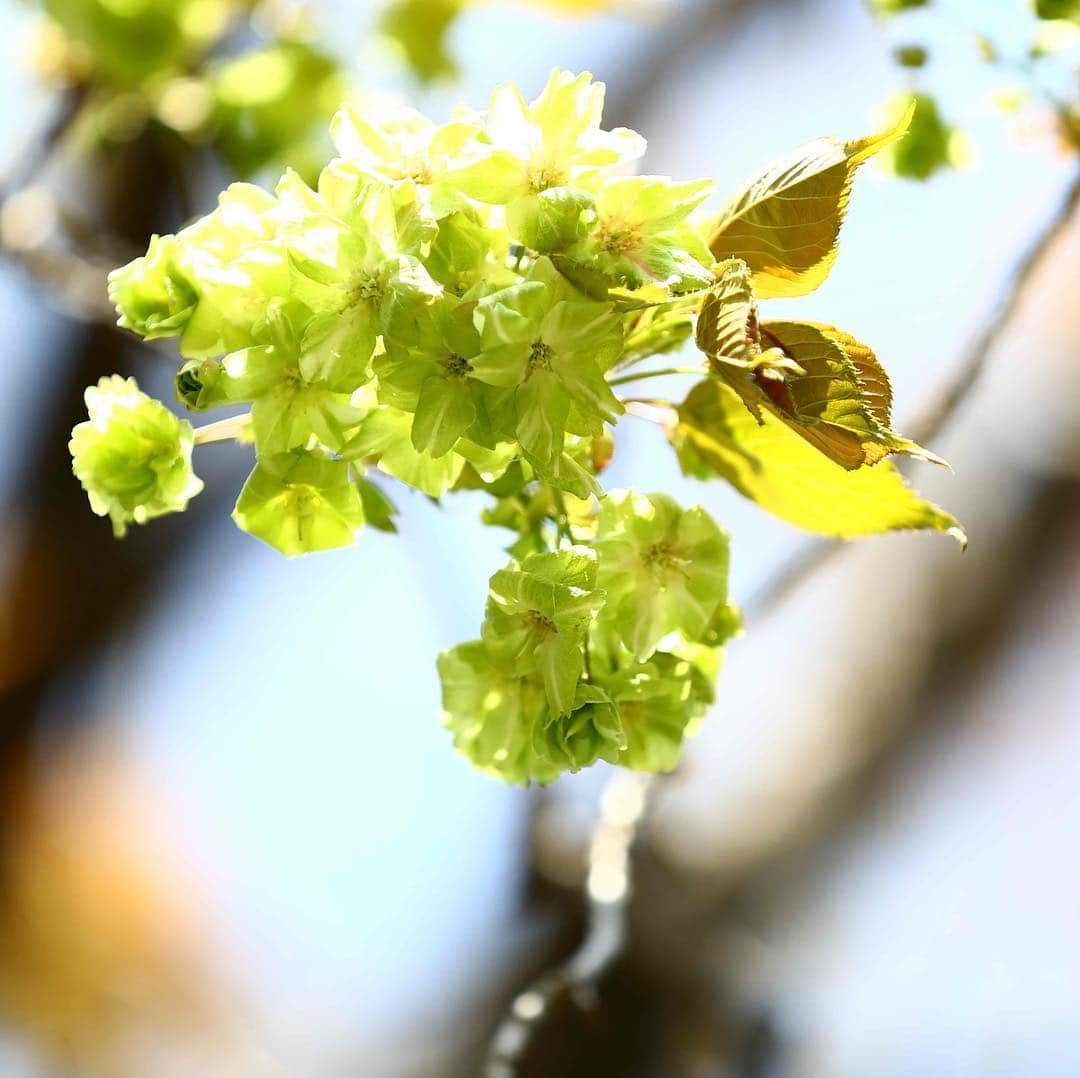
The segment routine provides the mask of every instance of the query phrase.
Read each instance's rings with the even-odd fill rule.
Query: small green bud
[[[925,47],[915,44],[897,46],[893,51],[894,58],[898,64],[906,68],[915,69],[923,67],[926,63],[928,58],[928,52]]]

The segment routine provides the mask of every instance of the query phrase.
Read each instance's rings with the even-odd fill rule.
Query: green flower
[[[115,534],[122,538],[131,523],[141,524],[165,514],[184,510],[189,500],[202,490],[203,484],[192,471],[193,432],[191,425],[139,390],[135,381],[115,375],[103,378],[84,393],[90,419],[74,427],[69,445],[75,474],[88,494],[92,510],[98,515],[111,517]]]
[[[351,480],[349,465],[320,453],[297,450],[261,457],[246,482],[232,514],[237,525],[289,557],[311,552],[336,548],[352,544],[364,518],[360,495]]]
[[[147,254],[109,274],[109,295],[119,312],[118,324],[149,338],[179,335],[181,354],[201,359],[250,345],[252,328],[263,317],[268,300],[289,294],[289,274],[286,253],[276,238],[283,218],[301,211],[293,202],[283,202],[251,184],[232,184],[219,198],[218,209],[173,236],[153,237]]]
[[[628,744],[621,722],[618,708],[602,689],[590,684],[578,683],[571,712],[561,716],[550,712],[540,721],[533,723],[532,746],[536,756],[561,771],[576,772],[602,759],[611,764],[618,763]]]
[[[524,282],[496,292],[478,301],[476,319],[481,328],[483,351],[472,363],[472,376],[491,385],[514,389],[507,403],[510,434],[518,439],[528,459],[545,478],[560,475],[566,433],[595,437],[624,410],[605,379],[605,371],[619,358],[622,342],[622,327],[611,305],[585,300],[561,277],[545,257],[535,263]]]
[[[548,702],[554,714],[564,716],[573,710],[577,686],[584,669],[584,643],[590,621],[603,602],[603,593],[596,589],[596,552],[582,546],[557,551],[531,555],[492,576],[482,636],[493,653],[502,657],[521,675],[537,673],[541,676]]]
[[[198,294],[192,279],[178,265],[177,237],[153,235],[150,240],[147,253],[108,275],[109,298],[119,312],[118,326],[129,329],[148,340],[177,336],[183,331],[195,311]]]
[[[457,185],[447,174],[478,158],[485,151],[478,140],[482,125],[479,117],[462,112],[447,124],[436,125],[412,108],[389,106],[375,98],[364,101],[362,110],[347,103],[340,108],[331,122],[331,136],[339,155],[324,175],[323,185],[347,187],[366,177],[390,186],[413,183],[420,191],[420,197],[437,218],[465,204]]]
[[[607,132],[600,128],[605,88],[587,73],[576,75],[555,69],[541,95],[528,105],[515,85],[499,86],[493,93],[487,115],[485,133],[490,145],[485,159],[459,169],[452,177],[465,193],[482,202],[507,205],[507,224],[514,239],[538,251],[555,251],[576,237],[582,211],[591,205],[593,194],[611,171],[643,156],[645,141],[634,132],[622,128]]]
[[[620,765],[644,772],[670,771],[678,763],[685,734],[703,715],[713,700],[712,684],[691,661],[658,651],[648,663],[632,663],[611,674],[597,674],[597,682],[617,707],[624,739],[617,761]]]
[[[630,492],[612,492],[602,504],[596,548],[600,558],[598,583],[608,594],[603,616],[638,661],[648,659],[662,639],[674,630],[682,633],[689,641],[703,640],[718,609],[726,602],[728,555],[728,537],[700,506],[684,511],[666,494],[636,495]]]
[[[306,343],[324,357],[326,365],[337,365],[343,356],[350,366],[365,364],[372,356],[378,335],[404,332],[420,307],[441,295],[441,289],[417,258],[398,251],[398,223],[393,191],[373,181],[364,184],[339,217],[323,212],[308,215],[284,232],[291,270],[291,295],[308,306],[317,315],[307,333]]]
[[[375,360],[380,400],[414,414],[411,432],[412,444],[417,451],[427,450],[434,458],[448,453],[477,419],[478,412],[485,408],[485,396],[491,388],[472,378],[473,364],[481,350],[481,338],[472,321],[473,304],[462,304],[447,298],[424,311],[418,321],[415,344],[403,345],[388,340],[386,352]]]
[[[549,712],[543,684],[536,675],[523,676],[493,654],[484,641],[472,641],[443,652],[438,659],[444,722],[453,736],[455,747],[479,769],[510,783],[525,785],[532,781],[546,783],[557,777],[561,768],[536,752],[533,743],[533,729],[545,722]]]
[[[346,460],[369,463],[376,462],[380,470],[434,498],[439,498],[456,483],[464,468],[465,460],[456,452],[434,458],[429,452],[415,448],[412,439],[412,415],[387,404],[371,410],[341,453]]]
[[[608,182],[596,197],[595,218],[588,236],[566,251],[567,259],[583,264],[612,282],[634,289],[646,284],[658,284],[676,293],[706,287],[714,280],[707,267],[713,262],[710,252],[685,219],[712,191],[712,181],[674,182],[667,178],[650,176],[616,179]]]
[[[616,764],[629,745],[622,731],[618,710],[602,689],[583,683],[576,686],[567,715],[558,715],[549,705],[542,680],[534,673],[525,673],[502,652],[482,640],[463,644],[441,654],[438,661],[444,720],[453,735],[455,746],[480,769],[511,783],[549,782],[565,771],[575,772],[602,759]]]
[[[424,263],[432,277],[443,285],[446,290],[459,296],[480,285],[489,290],[510,285],[517,281],[518,276],[505,266],[509,248],[508,238],[505,230],[492,227],[476,208],[466,207],[441,218]]]
[[[271,301],[265,317],[252,331],[256,344],[217,360],[188,361],[177,374],[177,396],[191,408],[200,410],[222,404],[252,402],[252,430],[258,453],[276,453],[307,446],[313,435],[326,449],[339,452],[369,410],[370,404],[353,400],[353,390],[369,376],[367,363],[347,354],[329,355],[323,348],[309,346],[310,314],[301,304]]]

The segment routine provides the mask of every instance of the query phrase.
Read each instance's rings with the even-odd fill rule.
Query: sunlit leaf
[[[708,233],[708,243],[715,259],[740,258],[750,266],[754,288],[759,298],[805,295],[817,288],[828,275],[836,255],[839,231],[845,214],[855,169],[863,162],[902,136],[911,120],[910,110],[896,125],[875,136],[845,143],[830,137],[819,138],[776,160],[739,192],[721,212]]]
[[[772,369],[799,374],[803,372],[798,363],[775,348],[763,348],[758,323],[757,309],[750,281],[751,274],[747,264],[737,259],[729,259],[715,267],[717,281],[705,297],[696,325],[696,343],[718,370],[728,365],[749,370]]]
[[[889,378],[871,350],[845,332],[824,324],[780,321],[763,323],[760,329],[762,340],[798,365],[799,373],[785,372],[779,377],[775,370],[754,372],[753,384],[760,392],[757,402],[768,407],[814,447],[844,468],[853,469],[872,464],[895,452],[938,463],[944,461],[896,433],[890,428],[892,393]]]
[[[846,538],[903,529],[932,529],[948,533],[964,544],[967,538],[955,518],[913,492],[888,461],[850,473],[829,460],[769,411],[763,411],[760,425],[731,388],[716,381],[698,383],[678,410],[678,419],[669,434],[685,473],[703,479],[719,476],[730,482],[738,491],[768,511],[800,527],[822,535]]]

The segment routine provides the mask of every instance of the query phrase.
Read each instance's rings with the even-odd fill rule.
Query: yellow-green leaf
[[[888,461],[850,473],[824,456],[769,411],[763,411],[761,424],[746,410],[735,390],[713,379],[696,385],[679,409],[677,421],[668,432],[685,473],[702,479],[719,476],[729,481],[738,491],[768,511],[804,529],[826,536],[849,538],[901,529],[933,529],[945,532],[966,545],[965,533],[954,517],[912,491]]]
[[[946,463],[915,443],[898,435],[890,428],[892,392],[888,377],[871,349],[836,327],[818,323],[779,321],[761,324],[761,340],[797,363],[800,373],[778,376],[773,371],[754,374],[754,386],[759,390],[759,399],[752,398],[750,388],[742,384],[734,386],[757,413],[764,404],[799,435],[843,468],[853,469],[872,464],[895,452],[938,463]]]
[[[804,295],[816,289],[828,275],[836,255],[839,231],[844,217],[855,170],[863,162],[901,137],[907,130],[913,110],[909,109],[896,125],[873,137],[847,142],[828,137],[818,138],[776,160],[739,192],[722,211],[708,234],[708,244],[716,260],[740,258],[750,266],[755,291],[759,299]]]
[[[774,370],[802,374],[802,370],[796,362],[775,348],[763,349],[759,330],[757,309],[750,281],[750,270],[746,263],[738,259],[729,259],[713,267],[717,280],[705,297],[696,325],[696,342],[699,348],[710,360],[715,370],[730,366],[748,370]]]

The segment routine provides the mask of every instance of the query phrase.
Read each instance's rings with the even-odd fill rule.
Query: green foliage
[[[410,68],[423,83],[438,79],[456,74],[456,65],[448,52],[447,37],[463,6],[462,0],[393,0],[382,12],[380,24],[383,33],[399,50]]]
[[[169,129],[171,137],[197,145],[212,144],[237,176],[248,177],[286,161],[308,179],[315,180],[328,153],[325,125],[348,91],[347,81],[336,58],[294,35],[299,27],[282,28],[280,37],[264,43],[254,34],[248,49],[236,52],[237,26],[252,16],[253,0],[42,0],[52,25],[44,67],[67,83],[76,83],[90,90],[81,106],[86,128],[107,143],[128,141],[149,124]],[[260,33],[271,27],[275,17],[270,15],[258,28]]]
[[[360,494],[350,480],[348,465],[319,452],[294,451],[261,456],[258,464],[247,480],[234,509],[233,518],[240,527],[288,556],[335,548],[353,543],[355,531],[363,524],[364,517]]]
[[[893,55],[896,61],[900,66],[911,69],[917,69],[923,67],[928,59],[928,50],[923,46],[915,44],[897,46],[893,51]]]
[[[1055,20],[1070,20],[1080,24],[1080,0],[1034,0],[1034,12],[1040,19]]]
[[[239,0],[51,0],[43,0],[47,13],[63,30],[69,41],[83,50],[98,79],[118,87],[134,86],[151,76],[183,67],[219,36],[241,7]]]
[[[252,176],[270,163],[286,161],[304,177],[314,182],[320,170],[327,148],[321,131],[346,93],[346,83],[336,61],[306,42],[283,39],[216,64],[209,69],[207,79],[213,102],[211,120],[214,139],[231,167],[240,176]]]
[[[954,159],[954,131],[945,121],[934,98],[924,93],[900,94],[890,105],[893,111],[913,109],[908,136],[900,142],[888,148],[886,160],[894,175],[923,182],[940,170],[952,166]]]
[[[1080,22],[1080,0],[1026,0],[1031,14],[1027,33],[1010,33],[1007,39],[996,37],[1000,29],[989,18],[985,24],[974,23],[968,30],[975,53],[984,64],[996,66],[1001,74],[991,100],[1004,112],[1011,113],[1023,108],[1044,110],[1044,116],[1032,125],[1055,131],[1059,151],[1074,153],[1080,148],[1080,107],[1076,98],[1075,34]],[[922,70],[930,56],[925,44],[908,42],[892,48],[893,59],[905,70],[912,90],[895,95],[887,107],[897,116],[915,108],[907,139],[889,146],[882,162],[895,176],[923,182],[945,168],[963,168],[971,158],[967,133],[950,125],[934,97],[923,88]],[[871,10],[887,18],[927,6],[930,0],[865,0]],[[994,5],[984,4],[973,6],[974,17]],[[932,23],[924,22],[913,27],[929,29]]]
[[[600,760],[650,772],[675,767],[685,737],[711,704],[723,646],[740,624],[727,595],[728,537],[702,508],[683,509],[665,494],[604,493],[600,479],[614,452],[611,428],[640,401],[620,397],[623,383],[660,374],[645,362],[695,341],[705,376],[679,408],[655,400],[684,470],[699,477],[720,476],[763,507],[807,529],[844,536],[924,526],[963,536],[954,520],[910,491],[884,457],[892,452],[937,459],[890,429],[890,382],[870,349],[839,329],[819,323],[759,321],[758,298],[807,293],[828,273],[856,165],[900,137],[909,117],[877,138],[848,143],[823,138],[772,166],[714,217],[701,213],[711,183],[624,175],[645,148],[640,135],[601,127],[603,86],[559,70],[531,103],[514,86],[498,87],[485,114],[461,109],[439,126],[412,111],[345,105],[330,124],[338,154],[311,183],[288,170],[271,193],[244,183],[227,188],[213,212],[172,236],[153,236],[146,254],[111,274],[110,291],[122,325],[148,339],[176,336],[181,357],[176,398],[194,412],[249,404],[250,412],[199,429],[199,442],[234,436],[253,444],[256,463],[232,514],[239,526],[289,556],[348,545],[364,523],[393,532],[396,510],[380,486],[379,472],[433,499],[465,489],[490,499],[484,522],[510,530],[512,563],[492,576],[479,639],[450,649],[439,658],[446,722],[457,746],[476,766],[513,783],[544,782]],[[76,469],[96,509],[124,523],[181,508],[199,486],[188,466],[193,433],[160,405],[137,394],[120,431],[91,395],[91,422],[75,430]],[[126,434],[136,413],[170,432],[147,442]]]
[[[927,7],[931,0],[867,0],[868,6],[874,11],[883,15],[894,15],[908,10]]]
[[[804,529],[826,536],[852,538],[891,530],[928,528],[946,532],[965,542],[963,532],[954,518],[912,492],[888,461],[849,472],[832,461],[780,419],[763,410],[758,420],[748,411],[735,391],[717,380],[698,384],[678,410],[678,419],[669,432],[685,473],[704,480],[718,475],[728,480],[739,492],[773,514]]]

